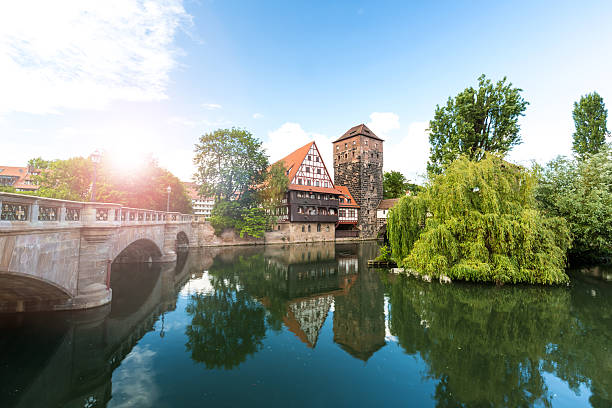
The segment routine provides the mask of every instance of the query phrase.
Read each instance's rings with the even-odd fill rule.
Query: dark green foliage
[[[380,255],[375,259],[378,261],[390,261],[391,259],[391,251],[388,245],[384,245],[379,248]]]
[[[397,171],[392,171],[388,172],[384,172],[383,177],[383,198],[386,199],[398,198],[404,196],[406,192],[407,188],[407,181],[404,175]]]
[[[478,79],[479,83],[478,89],[468,87],[454,98],[449,98],[446,105],[442,107],[436,106],[434,118],[430,123],[430,136],[431,152],[428,168],[428,172],[439,174],[459,156],[463,155],[471,160],[479,160],[484,157],[485,152],[492,152],[504,155],[516,145],[521,143],[518,120],[525,110],[528,103],[520,96],[521,88],[513,88],[511,83],[506,82],[506,77],[494,84],[483,75]]]
[[[488,155],[478,163],[462,157],[451,164],[444,174],[435,176],[425,192],[415,197],[405,197],[391,210],[388,220],[388,234],[394,258],[401,265],[436,278],[443,274],[455,279],[504,283],[558,284],[567,282],[568,278],[564,271],[567,250],[571,242],[568,229],[563,218],[545,218],[535,207],[534,192],[535,177],[532,173],[492,155]]]
[[[551,215],[565,218],[575,241],[570,253],[575,257],[585,260],[612,255],[612,149],[604,145],[598,153],[586,156],[583,160],[577,161],[559,157],[551,162],[541,171],[540,182],[536,191],[536,196],[541,207],[545,212]]]
[[[218,236],[226,229],[235,229],[241,237],[249,236],[257,238],[262,238],[269,225],[269,218],[266,214],[264,209],[255,207],[248,208],[240,201],[217,201],[211,213],[210,222]]]
[[[607,133],[607,111],[603,99],[596,91],[581,97],[580,101],[574,103],[573,118],[576,130],[573,135],[573,150],[577,157],[584,159],[587,155],[598,153],[605,145],[605,141]]]
[[[257,186],[264,181],[265,171],[268,166],[268,160],[261,146],[261,141],[257,139],[247,130],[233,128],[231,129],[219,129],[201,136],[195,147],[195,156],[193,160],[198,169],[194,177],[200,187],[200,193],[204,196],[213,196],[217,199],[231,200],[236,195],[241,196]]]

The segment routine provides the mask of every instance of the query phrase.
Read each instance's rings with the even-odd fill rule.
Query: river
[[[612,407],[612,270],[603,267],[573,272],[570,287],[501,286],[428,283],[367,268],[367,260],[376,256],[378,249],[375,243],[351,244],[329,244],[204,249],[180,255],[177,264],[113,264],[112,276],[113,304],[89,311],[0,315],[0,407],[92,407],[311,406],[520,407]]]

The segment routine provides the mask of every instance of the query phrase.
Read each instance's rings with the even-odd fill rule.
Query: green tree
[[[478,78],[479,85],[477,89],[470,87],[461,92],[454,98],[449,98],[445,107],[436,106],[434,118],[430,123],[430,137],[431,151],[428,166],[428,172],[439,174],[462,154],[471,160],[481,160],[486,152],[491,152],[505,155],[512,147],[521,143],[518,120],[525,110],[528,103],[521,97],[521,88],[513,88],[511,83],[506,82],[506,77],[494,84],[483,75]]]
[[[566,264],[566,252],[571,242],[569,230],[564,219],[557,217],[545,217],[535,207],[534,190],[536,179],[534,174],[492,155],[488,155],[477,163],[463,156],[449,166],[444,174],[435,176],[425,192],[415,197],[406,196],[390,211],[387,226],[394,259],[401,265],[421,273],[436,277],[445,274],[454,279],[503,283],[524,283],[555,284],[568,282],[568,277],[564,271]]]
[[[269,167],[266,173],[265,179],[261,191],[261,200],[271,208],[275,208],[279,205],[286,195],[289,183],[289,179],[287,174],[287,170],[282,162],[277,162]]]
[[[28,166],[32,166],[33,168],[37,170],[41,170],[45,169],[49,166],[50,162],[41,158],[42,157],[38,157],[36,158],[30,159],[28,162]]]
[[[397,171],[391,171],[389,172],[384,172],[383,177],[383,198],[387,199],[398,198],[404,196],[408,187],[408,183],[404,175]]]
[[[37,195],[53,198],[80,201],[88,201],[93,177],[93,166],[91,161],[82,157],[75,157],[64,160],[56,160],[48,162],[44,170],[39,175],[34,177],[34,181],[40,186]],[[32,162],[39,164],[44,161],[40,159],[33,159]]]
[[[570,160],[560,157],[550,162],[540,173],[540,182],[536,191],[536,196],[541,207],[548,214],[565,218],[568,223],[574,239],[571,255],[584,260],[595,259],[612,255],[612,147],[604,145],[598,153],[586,156],[583,160]]]
[[[217,199],[232,199],[236,194],[242,195],[264,182],[265,171],[268,166],[268,160],[261,146],[261,141],[257,139],[247,130],[233,128],[231,129],[219,129],[201,136],[195,147],[195,156],[193,160],[198,169],[194,177],[201,189],[200,193],[205,196],[213,196]]]
[[[573,150],[577,157],[582,158],[589,154],[594,154],[600,151],[605,145],[605,140],[608,133],[607,126],[607,111],[603,99],[596,91],[581,97],[579,102],[574,102],[573,118],[576,130],[573,135]]]

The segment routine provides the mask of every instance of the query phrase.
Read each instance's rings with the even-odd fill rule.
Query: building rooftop
[[[341,207],[345,207],[360,208],[353,197],[352,196],[347,186],[335,186],[336,189],[340,191],[342,195],[343,195],[351,200],[350,203],[346,201],[344,203],[340,203],[339,206]]]
[[[393,199],[383,199],[380,203],[378,207],[379,210],[384,210],[392,208],[399,200],[399,198],[395,198]]]
[[[341,137],[334,141],[334,143],[359,135],[366,136],[377,140],[384,141],[377,136],[364,124],[360,124],[351,128],[345,133]]]

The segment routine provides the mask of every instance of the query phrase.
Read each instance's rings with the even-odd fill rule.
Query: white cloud
[[[379,136],[384,138],[390,131],[395,130],[400,128],[399,116],[392,112],[373,112],[370,116],[370,121],[366,124],[373,132]]]
[[[424,181],[422,176],[426,173],[426,166],[429,155],[429,137],[427,132],[428,122],[414,122],[409,125],[407,133],[402,138],[388,137],[384,144],[384,170],[387,171],[395,170],[400,172],[413,182],[421,183]]]
[[[258,119],[263,118],[263,114],[259,113],[255,113],[252,115],[253,119]]]
[[[332,145],[333,139],[325,135],[304,130],[299,123],[290,122],[286,122],[279,128],[268,133],[268,139],[263,145],[270,157],[270,162],[273,163],[299,148],[314,140],[320,152],[329,173],[333,181],[333,168]]]
[[[146,1],[142,0],[69,0],[28,2],[22,1],[5,2],[0,10],[0,87],[2,94],[0,101],[0,112],[57,113],[63,109],[99,109],[116,100],[135,101],[154,101],[166,98],[169,71],[175,67],[177,50],[173,44],[176,32],[191,22],[191,18],[184,9],[181,0]]]
[[[193,120],[184,117],[178,116],[172,116],[166,121],[171,125],[179,125],[189,127],[195,127],[197,124],[197,122]]]
[[[211,103],[205,103],[201,105],[204,109],[211,110],[215,110],[220,109],[223,107],[219,104]]]

